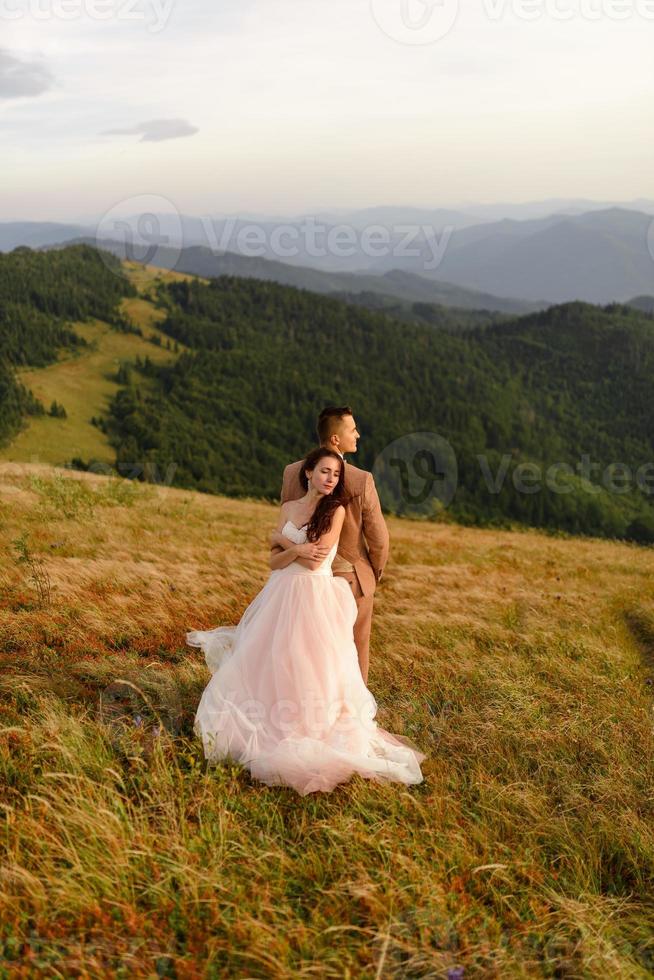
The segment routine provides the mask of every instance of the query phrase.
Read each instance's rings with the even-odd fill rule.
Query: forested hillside
[[[140,340],[116,373],[104,416],[89,417],[121,474],[171,481],[178,486],[231,495],[277,498],[283,465],[305,453],[315,442],[314,419],[324,403],[352,403],[362,435],[356,463],[371,470],[388,444],[417,432],[435,433],[451,445],[456,462],[456,493],[443,503],[436,492],[418,512],[424,517],[500,526],[514,522],[580,533],[654,542],[652,467],[654,444],[654,318],[648,312],[621,305],[602,307],[576,302],[504,321],[487,315],[440,312],[433,325],[396,319],[387,314],[275,283],[224,276],[206,283],[195,279],[169,280],[151,273],[140,299],[117,259],[84,245],[41,253],[22,248],[0,258],[0,443],[8,444],[29,414],[45,409],[17,380],[14,369],[22,365],[48,365],[63,348],[83,347],[86,341],[71,325],[94,317],[120,331],[142,331],[130,322],[130,302],[156,313],[157,333]],[[416,512],[412,503],[395,504],[382,495],[383,504],[399,513]],[[91,467],[94,461],[81,450],[73,465]],[[162,337],[170,353],[160,359]]]
[[[0,253],[0,443],[5,442],[19,430],[26,415],[43,413],[45,409],[16,378],[14,368],[26,365],[43,366],[56,360],[60,348],[82,348],[87,342],[69,326],[70,322],[97,317],[124,329],[126,325],[118,310],[118,305],[122,297],[134,294],[134,289],[124,275],[119,261],[107,253],[100,254],[96,249],[83,245],[46,253],[37,252],[23,246],[6,255]]]
[[[122,389],[113,401],[108,426],[120,469],[128,471],[145,458],[160,475],[174,467],[177,485],[236,495],[277,496],[282,466],[312,446],[315,414],[325,402],[352,403],[363,434],[356,463],[372,469],[376,455],[390,442],[415,431],[436,431],[453,445],[458,465],[458,487],[447,513],[462,522],[500,524],[513,520],[580,533],[654,540],[653,497],[633,481],[625,489],[615,468],[626,463],[633,473],[652,462],[654,411],[649,393],[654,381],[654,323],[650,316],[625,306],[596,307],[578,302],[458,335],[402,322],[333,300],[274,284],[223,277],[207,285],[189,281],[159,287],[159,302],[169,309],[160,329],[192,349],[169,367],[140,366],[156,389],[141,390],[137,382]],[[544,480],[536,493],[515,479],[516,468],[528,462],[568,466],[553,488]],[[488,480],[504,462],[509,466],[500,492],[490,492]],[[592,464],[590,488],[578,466],[586,455]]]

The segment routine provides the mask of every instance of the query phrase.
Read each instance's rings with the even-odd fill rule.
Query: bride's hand
[[[314,542],[306,542],[297,546],[298,557],[309,559],[315,561],[320,561],[324,560],[329,552],[329,549],[325,546],[321,546]]]

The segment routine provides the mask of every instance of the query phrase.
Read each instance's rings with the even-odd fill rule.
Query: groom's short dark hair
[[[350,406],[337,407],[333,406],[327,406],[320,413],[317,423],[317,432],[319,441],[321,445],[326,444],[337,427],[342,418],[347,415],[354,415]]]

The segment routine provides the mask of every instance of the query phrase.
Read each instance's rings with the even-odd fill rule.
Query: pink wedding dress
[[[330,790],[356,773],[367,779],[413,784],[423,781],[420,763],[426,756],[405,736],[393,735],[376,725],[377,701],[363,682],[352,632],[358,608],[347,580],[332,574],[331,567],[337,548],[336,543],[318,569],[310,570],[295,561],[281,569],[272,570],[266,584],[246,609],[237,626],[187,632],[186,643],[202,649],[212,675],[200,699],[194,722],[194,732],[202,739],[205,757],[212,765],[227,757],[245,765],[255,779],[269,785],[287,785],[301,794]],[[297,544],[306,541],[306,532],[287,520],[282,533]]]

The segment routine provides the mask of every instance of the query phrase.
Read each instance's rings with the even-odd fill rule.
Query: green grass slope
[[[170,341],[158,328],[164,313],[155,307],[149,297],[153,283],[186,280],[186,276],[132,263],[123,263],[123,269],[134,290],[133,296],[116,296],[116,313],[142,333],[117,331],[113,323],[92,317],[84,321],[67,321],[68,336],[60,336],[48,363],[15,368],[15,377],[46,407],[46,413],[27,416],[13,438],[0,448],[0,460],[42,462],[61,466],[77,458],[96,461],[110,469],[115,461],[115,453],[105,432],[91,421],[106,413],[111,400],[124,383],[119,374],[121,366],[148,357],[154,365],[170,364],[176,357],[166,346],[173,347]],[[66,418],[47,415],[53,400],[64,406]],[[62,253],[51,252],[37,257],[42,264]],[[29,339],[20,339],[28,352],[25,359],[29,359]],[[79,265],[70,275],[80,276]],[[186,348],[178,344],[179,351]]]

